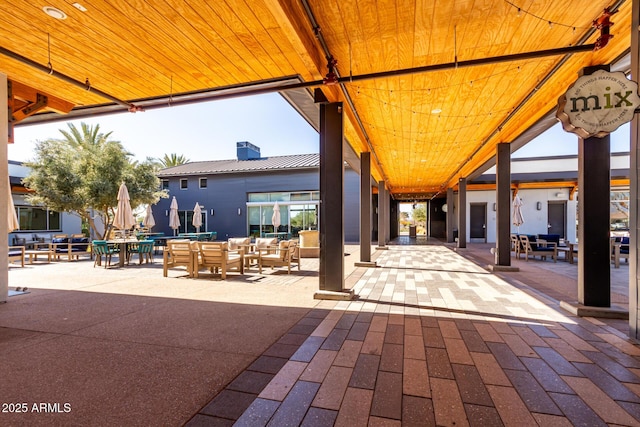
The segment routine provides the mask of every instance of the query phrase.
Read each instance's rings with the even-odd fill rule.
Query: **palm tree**
[[[162,159],[158,158],[158,163],[163,167],[161,168],[166,168],[181,165],[191,161],[183,155],[179,155],[175,153],[165,154]]]

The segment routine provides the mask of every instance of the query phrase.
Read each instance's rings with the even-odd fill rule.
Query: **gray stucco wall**
[[[240,173],[167,177],[169,184],[169,198],[160,200],[152,209],[156,223],[152,231],[173,235],[168,223],[169,219],[167,214],[172,198],[176,197],[180,211],[193,210],[196,202],[205,209],[207,225],[200,230],[217,231],[218,240],[247,235],[247,219],[246,204],[249,193],[304,191],[319,191],[319,172],[317,168],[307,170]],[[359,175],[348,167],[345,171],[345,242],[359,242]],[[199,178],[207,178],[207,189],[199,189]],[[188,178],[188,188],[184,190],[180,189],[180,179]],[[241,214],[237,215],[239,207]],[[211,216],[211,209],[215,211]]]

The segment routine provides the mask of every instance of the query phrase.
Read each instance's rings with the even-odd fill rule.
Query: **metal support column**
[[[344,167],[343,144],[343,110],[342,103],[320,103],[320,110],[320,238],[319,292],[314,295],[316,299],[344,299],[353,296],[346,293],[344,287]]]
[[[511,207],[511,199],[510,188],[511,184],[510,167],[510,144],[506,143],[498,143],[496,149],[496,231],[496,265],[509,267],[511,264],[511,250],[510,233],[511,223],[510,219]]]
[[[586,139],[579,138],[578,157],[578,183],[579,193],[578,216],[578,239],[579,243],[578,256],[578,302],[583,305],[597,307],[610,307],[610,270],[611,260],[609,236],[610,226],[610,136],[600,138],[594,137]]]
[[[372,203],[371,178],[371,154],[368,152],[362,152],[360,158],[360,247],[360,263],[356,263],[357,266],[376,266],[371,261],[371,207]]]
[[[386,200],[385,181],[379,181],[378,186],[378,244],[377,249],[386,249],[386,231],[387,227],[386,224],[387,222],[385,204],[386,206]]]
[[[467,185],[466,178],[460,178],[458,188],[458,237],[457,248],[466,248],[466,187]]]
[[[447,242],[451,243],[455,242],[454,233],[454,218],[455,220],[454,211],[454,195],[453,188],[447,188],[446,205],[447,209],[446,218],[446,230]]]

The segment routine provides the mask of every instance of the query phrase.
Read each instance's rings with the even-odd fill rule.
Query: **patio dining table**
[[[127,253],[129,244],[138,242],[137,238],[126,238],[124,239],[119,239],[107,240],[107,244],[113,244],[118,245],[119,250],[118,261],[118,267],[124,267],[127,257]]]

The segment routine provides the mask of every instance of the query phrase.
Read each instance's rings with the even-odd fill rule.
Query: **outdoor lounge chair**
[[[519,235],[521,245],[521,249],[524,253],[527,261],[529,256],[540,256],[544,261],[548,256],[552,257],[554,262],[557,262],[557,246],[554,242],[550,242],[535,239],[535,237],[526,235]]]
[[[196,265],[194,269],[194,276],[198,278],[198,271],[204,268],[208,269],[212,273],[216,273],[219,271],[223,280],[226,279],[227,272],[232,269],[237,269],[241,275],[244,274],[244,270],[243,249],[233,250],[228,250],[228,242],[198,242],[198,255],[195,259]]]
[[[614,268],[620,268],[620,260],[624,258],[628,264],[629,258],[629,237],[611,237],[611,256],[614,263]]]
[[[259,272],[262,273],[262,267],[267,266],[273,267],[280,266],[287,266],[288,274],[290,274],[292,264],[297,264],[298,271],[300,268],[300,260],[297,250],[297,242],[290,240],[284,240],[279,242],[278,247],[274,253],[269,253],[269,250],[260,250],[259,259]]]
[[[25,255],[25,247],[23,246],[9,246],[8,251],[8,257],[9,263],[16,261],[19,261],[22,267],[24,267]]]
[[[173,268],[181,266],[185,266],[189,277],[194,277],[194,271],[195,259],[197,255],[197,246],[188,240],[177,239],[175,240],[168,240],[163,253],[163,276],[167,277],[169,268]]]
[[[248,250],[244,252],[245,268],[250,268],[253,260],[257,266],[261,249],[266,253],[275,253],[277,246],[277,237],[271,238],[256,238],[254,243],[249,245]]]
[[[520,255],[522,252],[521,247],[521,243],[518,235],[516,234],[512,234],[510,235],[511,247],[511,251],[515,251],[515,257],[519,259],[520,259]]]

